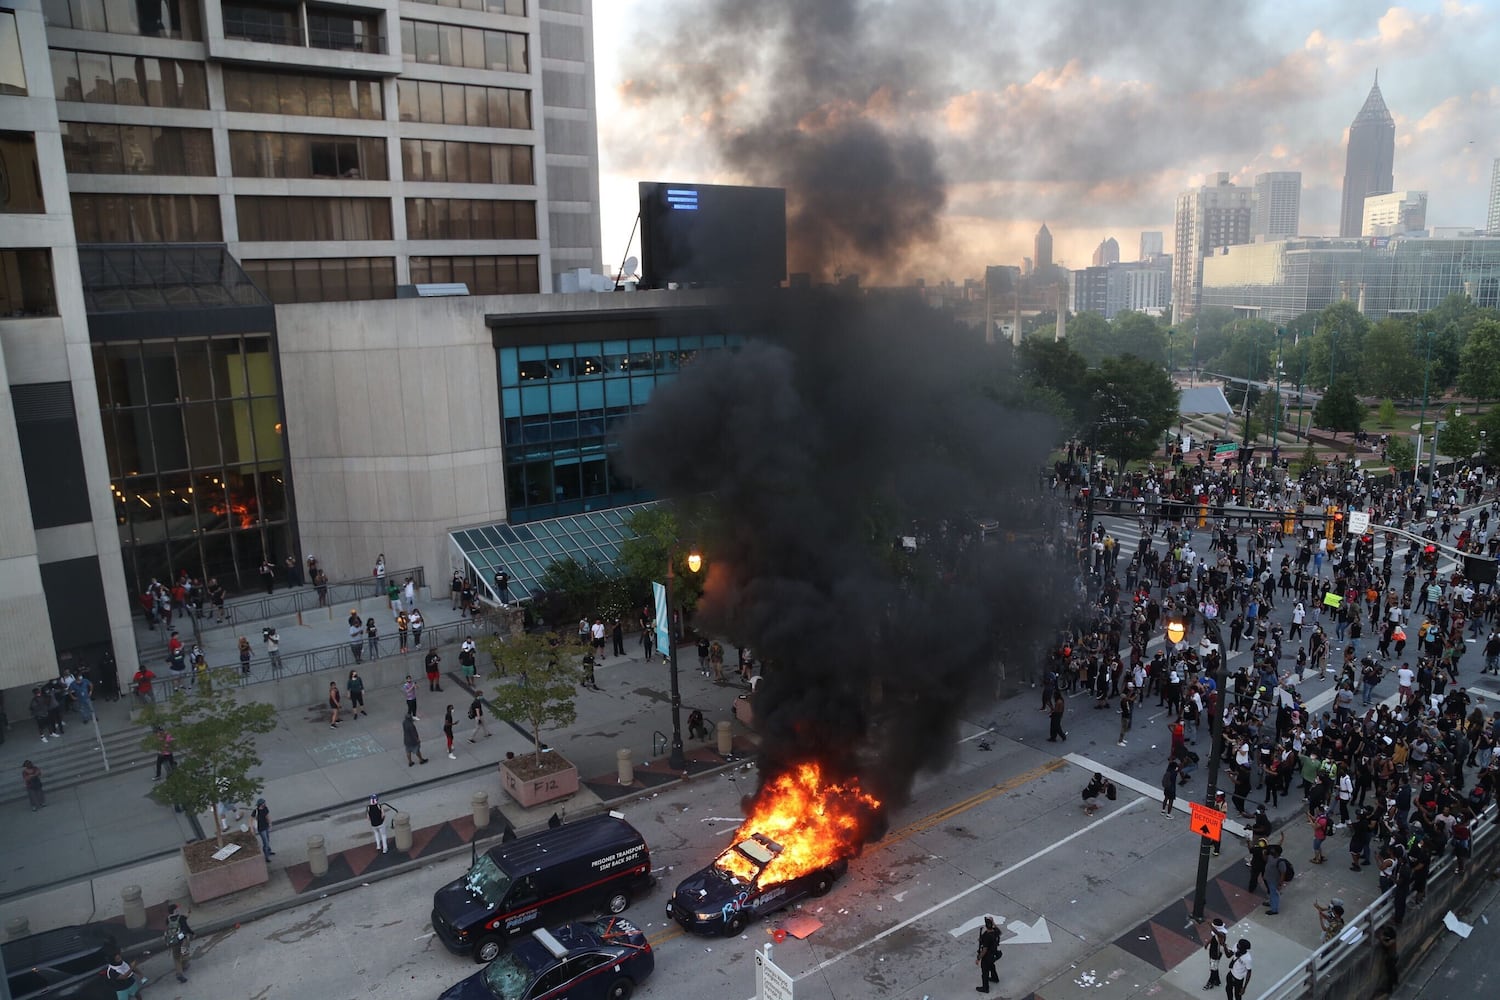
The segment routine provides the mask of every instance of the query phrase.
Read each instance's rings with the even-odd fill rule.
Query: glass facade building
[[[1229,308],[1273,322],[1284,322],[1339,301],[1353,301],[1368,318],[1421,313],[1433,309],[1452,293],[1466,293],[1479,307],[1500,308],[1500,238],[1433,239],[1429,238],[1295,239],[1227,247],[1204,261],[1202,305]]]
[[[667,334],[647,328],[639,332],[651,334],[611,339],[497,344],[508,513],[511,524],[632,504],[652,498],[628,480],[618,466],[611,440],[631,414],[646,404],[656,386],[707,353],[736,348],[741,342],[739,335],[719,333]],[[635,323],[609,325],[617,334]]]

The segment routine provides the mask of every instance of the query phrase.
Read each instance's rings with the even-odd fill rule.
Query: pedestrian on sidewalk
[[[161,781],[163,766],[167,769],[169,776],[176,768],[173,749],[174,739],[171,733],[159,724],[153,727],[157,748],[156,767],[154,781]]]
[[[993,917],[986,914],[983,927],[979,936],[976,963],[981,969],[981,984],[976,988],[976,992],[989,993],[989,983],[999,981],[996,963],[1001,954],[1000,943],[1000,931]]]
[[[328,594],[328,578],[325,572],[319,567],[314,577],[315,587],[317,594],[319,607],[326,607],[330,606]]]
[[[708,658],[715,684],[722,686],[727,681],[724,672],[724,652],[722,644],[715,639],[711,644]]]
[[[273,674],[280,674],[282,670],[282,662],[279,647],[280,640],[276,628],[272,626],[263,627],[263,642],[266,647],[271,668]]]
[[[342,701],[342,697],[336,682],[330,681],[328,693],[328,705],[331,713],[330,728],[339,728],[339,717]]]
[[[379,631],[375,617],[368,617],[365,626],[365,632],[367,640],[367,653],[372,662],[379,658]]]
[[[395,621],[398,633],[398,639],[399,651],[404,654],[408,651],[409,618],[404,611],[398,611]]]
[[[263,559],[259,571],[261,581],[265,587],[265,594],[270,595],[274,592],[275,576],[275,569],[268,559]]]
[[[477,648],[473,638],[464,638],[459,655],[459,660],[463,682],[468,687],[473,688],[477,675]]]
[[[606,654],[604,653],[606,628],[601,617],[596,617],[590,627],[590,642],[596,658],[602,659]]]
[[[185,913],[182,913],[176,903],[168,903],[166,941],[169,943],[177,979],[179,983],[187,983],[186,972],[191,963],[189,948],[195,934],[188,923]]]
[[[374,838],[376,846],[380,853],[388,853],[388,844],[385,823],[385,812],[389,807],[380,802],[377,795],[371,794],[367,808],[367,816]]]
[[[626,655],[626,651],[624,640],[623,624],[621,619],[617,617],[614,622],[611,631],[613,655],[622,657]]]
[[[237,641],[238,657],[242,676],[248,677],[250,673],[250,664],[252,657],[252,649],[246,636],[240,636]]]
[[[416,589],[412,577],[407,577],[405,583],[403,593],[404,605],[407,610],[411,611],[415,610]]]
[[[450,584],[450,610],[455,611],[459,610],[460,602],[464,587],[464,581],[460,572],[455,569]]]
[[[1161,808],[1161,814],[1170,816],[1175,804],[1180,766],[1176,758],[1170,758],[1162,779],[1163,798]]]
[[[264,856],[268,860],[275,854],[270,845],[270,834],[272,823],[268,806],[264,798],[258,798],[253,813],[255,819],[256,831],[261,843]]]
[[[139,994],[140,988],[149,981],[140,974],[133,964],[125,960],[120,949],[115,948],[112,960],[105,970],[105,975],[111,989],[115,991],[116,1000],[131,1000]]]
[[[23,762],[22,771],[22,778],[33,813],[46,805],[41,769],[34,764],[32,760],[27,759]]]
[[[697,652],[699,664],[699,670],[705,677],[709,675],[709,657],[711,650],[711,641],[705,636],[700,636],[697,643]]]
[[[443,726],[443,731],[446,743],[448,758],[457,759],[453,751],[455,721],[454,716],[454,706],[450,704],[446,708]]]
[[[364,642],[364,625],[357,608],[351,610],[347,619],[348,633],[348,638],[350,649],[356,663],[362,663],[362,653]]]
[[[441,673],[441,657],[437,650],[433,649],[425,656],[425,670],[430,692],[442,692],[440,681]]]
[[[393,616],[393,620],[399,617],[402,612],[401,601],[401,592],[399,587],[393,579],[389,584],[386,590],[386,595]]]
[[[583,671],[581,686],[597,691],[600,690],[597,685],[595,673],[596,662],[593,652],[584,653],[581,663]]]
[[[225,619],[225,589],[216,578],[210,578],[207,587],[208,595],[214,610],[216,624],[222,624]]]
[[[409,768],[417,763],[425,764],[429,761],[421,752],[421,740],[415,724],[416,720],[411,716],[407,716],[402,719],[403,742]],[[418,757],[417,761],[412,760],[413,753]]]
[[[1050,728],[1048,742],[1056,742],[1059,738],[1065,742],[1068,736],[1062,727],[1063,716],[1066,706],[1066,701],[1061,691],[1054,691],[1049,709]]]
[[[152,683],[157,675],[142,663],[132,678],[133,688],[136,702],[140,705],[154,704],[155,700],[152,688]]]
[[[1210,936],[1205,945],[1209,961],[1209,977],[1202,990],[1208,991],[1221,985],[1219,970],[1221,958],[1227,951],[1227,928],[1222,918],[1215,917],[1210,928]]]
[[[93,683],[89,678],[80,674],[75,677],[70,687],[70,691],[75,700],[81,723],[91,723],[94,712],[92,703]]]
[[[384,553],[380,553],[377,557],[373,572],[373,575],[377,580],[382,581],[386,579],[386,565]]]
[[[356,670],[351,669],[346,684],[346,689],[349,695],[351,712],[351,721],[358,718],[360,714],[368,715],[364,700],[364,682],[359,676]]]
[[[1252,966],[1251,943],[1243,937],[1236,944],[1235,953],[1230,962],[1225,983],[1227,1000],[1244,1000],[1245,992],[1252,974]]]
[[[420,609],[413,607],[408,617],[412,636],[412,643],[416,648],[421,646],[422,633],[425,622]]]
[[[485,721],[485,704],[482,691],[476,689],[468,711],[468,717],[475,721],[474,729],[468,741],[474,744],[481,733],[487,738],[491,735]]]
[[[406,676],[402,688],[406,703],[408,717],[419,720],[417,713],[417,687],[410,674]]]
[[[49,739],[49,729],[50,699],[43,694],[41,688],[34,686],[29,705],[29,711],[36,725],[41,742],[47,743]]]

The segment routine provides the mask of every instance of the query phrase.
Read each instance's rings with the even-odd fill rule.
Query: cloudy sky
[[[1058,260],[1083,267],[1101,238],[1114,235],[1126,260],[1135,258],[1140,230],[1161,229],[1171,250],[1174,196],[1212,171],[1227,170],[1242,184],[1266,169],[1302,171],[1302,233],[1336,233],[1347,129],[1379,69],[1381,90],[1396,122],[1395,187],[1430,191],[1428,224],[1483,226],[1491,163],[1500,153],[1500,3],[1453,0],[1397,6],[1347,1],[1048,0],[595,0],[605,264],[618,266],[634,219],[637,180],[778,184],[807,192],[802,205],[832,206],[804,228],[839,229],[840,237],[810,252],[825,267],[930,279],[978,276],[987,263],[1018,264],[1043,219],[1053,232]],[[895,221],[885,230],[870,227],[871,216]]]

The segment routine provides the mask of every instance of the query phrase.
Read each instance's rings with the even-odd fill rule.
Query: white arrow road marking
[[[972,918],[957,927],[950,930],[950,935],[957,938],[969,933],[979,927],[983,925],[986,915],[983,914]],[[994,917],[998,925],[1003,925],[1005,920],[1003,917]]]
[[[1039,916],[1031,926],[1021,921],[1013,921],[1008,925],[1010,929],[1016,932],[1013,936],[1002,941],[1002,946],[1008,944],[1014,945],[1023,944],[1050,944],[1052,939],[1044,917]]]

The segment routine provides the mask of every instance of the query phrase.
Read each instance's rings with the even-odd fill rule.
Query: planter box
[[[530,808],[543,803],[571,796],[579,790],[579,779],[577,767],[555,752],[543,754],[540,766],[536,765],[533,754],[522,754],[513,759],[501,760],[498,766],[504,790],[523,808]]]
[[[255,834],[237,834],[226,836],[226,843],[233,842],[242,848],[224,861],[215,861],[210,855],[218,849],[214,840],[202,841],[187,845],[181,849],[187,873],[189,893],[195,903],[202,903],[249,888],[267,883],[269,879],[268,865]]]

